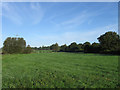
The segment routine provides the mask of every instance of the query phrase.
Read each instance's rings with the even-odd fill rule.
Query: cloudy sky
[[[83,43],[87,41],[92,42],[90,43],[97,42],[97,38],[102,34],[103,34],[108,31],[113,31],[118,32],[118,7],[117,2],[97,2],[99,3],[91,2],[64,2],[15,2],[17,3],[13,2],[8,3],[8,2],[4,3],[2,3],[2,42],[8,37],[14,37],[19,34],[19,37],[23,37],[26,41],[26,42],[32,46],[36,46],[38,47],[44,45],[50,45],[57,42],[60,45],[65,44],[69,45],[72,42]]]

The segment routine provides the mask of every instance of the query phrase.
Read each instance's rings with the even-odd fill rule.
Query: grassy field
[[[3,69],[2,76],[2,87],[5,88],[10,88],[8,87],[15,88],[21,88],[25,87],[30,88],[97,88],[112,87],[110,88],[118,87],[118,56],[103,55],[95,54],[72,53],[62,53],[58,52],[60,53],[41,53],[23,54],[3,55],[2,58],[2,71]]]

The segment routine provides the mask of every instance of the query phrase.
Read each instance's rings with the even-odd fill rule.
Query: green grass
[[[103,55],[95,54],[72,53],[71,53],[34,53],[30,54],[21,54],[7,55],[3,55],[2,60],[2,71],[3,69],[2,76],[2,87],[5,88],[21,88],[25,87],[30,88],[79,88],[102,88],[107,87],[105,88],[112,87],[110,88],[118,87],[118,56]]]

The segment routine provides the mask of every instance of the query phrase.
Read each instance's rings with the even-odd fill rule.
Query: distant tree
[[[36,50],[38,50],[38,48],[36,47],[33,48]]]
[[[72,43],[68,46],[68,51],[71,52],[79,52],[79,46],[74,42]]]
[[[42,45],[41,50],[50,50],[50,46],[43,46]]]
[[[41,48],[43,51],[45,48],[44,44]]]
[[[96,39],[98,39],[99,40],[101,48],[102,48],[102,52],[109,52],[107,53],[112,52],[118,52],[120,47],[120,36],[115,32],[110,31],[108,32],[107,32]]]
[[[95,53],[99,53],[101,49],[100,44],[98,43],[94,43],[96,42],[92,43],[90,50],[90,52]]]
[[[21,54],[26,46],[26,41],[22,38],[16,38],[16,40],[18,44],[17,46],[16,44],[16,48],[18,48],[18,54],[20,52]],[[15,44],[15,43],[14,42],[14,44]]]
[[[11,48],[11,42],[10,44],[11,40],[11,37],[9,37],[4,41],[3,46],[4,44],[3,49],[3,51],[2,49],[3,53],[11,53],[12,52],[10,46]]]
[[[84,48],[84,52],[86,53],[90,52],[90,46],[91,46],[90,42],[86,42],[83,44]]]
[[[86,46],[87,45],[91,45],[90,42],[86,42],[82,45]]]
[[[70,52],[70,49],[68,45],[66,48],[66,51],[64,52]]]
[[[43,47],[39,47],[38,50],[41,50],[42,48]]]
[[[79,44],[78,45],[80,53],[81,52],[84,50],[83,44],[81,43]]]
[[[66,52],[67,48],[67,47],[66,43],[64,46],[63,44],[60,48],[60,51],[65,52]]]
[[[50,47],[50,50],[53,50],[54,46],[54,45],[53,43]]]
[[[59,47],[57,43],[52,45],[51,44],[50,49],[53,50],[55,52],[59,51],[60,48]]]
[[[22,53],[23,52],[25,47],[26,47],[26,41],[22,38],[15,38],[17,37],[13,38],[9,37],[4,41],[3,46],[3,53],[11,53],[9,54],[16,53]]]
[[[32,52],[32,49],[29,44],[24,50],[23,54],[24,53],[27,54]]]

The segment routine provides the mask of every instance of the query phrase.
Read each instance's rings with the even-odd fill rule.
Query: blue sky
[[[23,37],[29,45],[38,47],[43,45],[47,46],[53,44],[57,42],[60,45],[66,44],[68,45],[72,42],[83,43],[87,41],[92,42],[90,43],[97,42],[97,38],[102,34],[103,34],[108,31],[113,31],[118,32],[118,3],[116,2],[97,2],[99,3],[91,2],[42,2],[16,2],[4,3],[6,2],[2,3],[2,42],[8,37],[15,37],[15,35],[19,35],[19,37]]]

